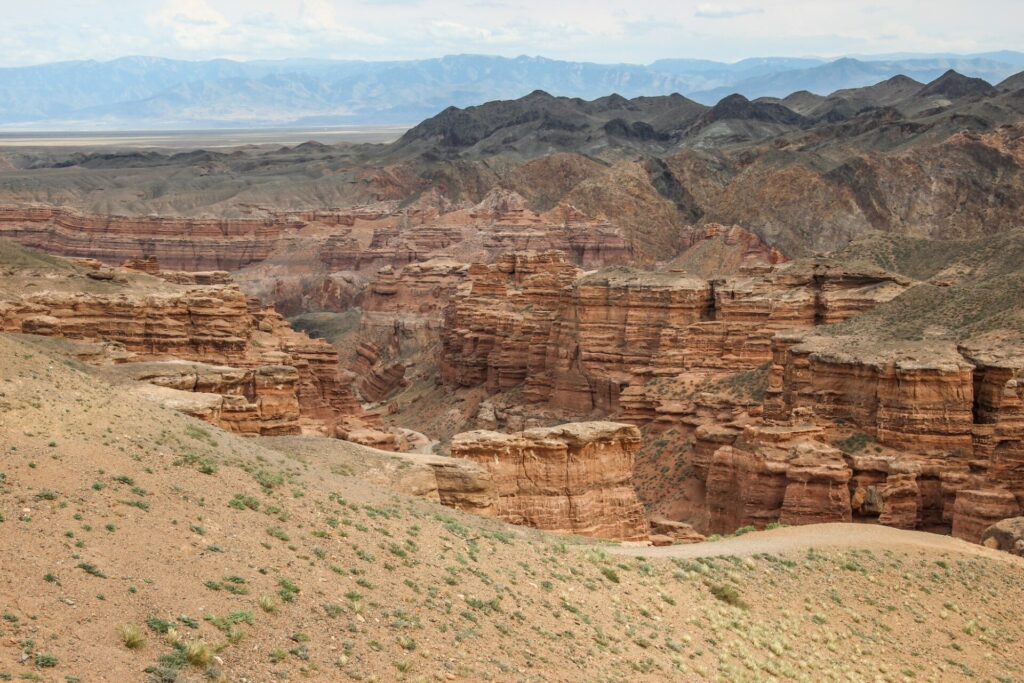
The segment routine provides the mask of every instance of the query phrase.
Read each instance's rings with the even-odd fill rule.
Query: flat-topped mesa
[[[754,368],[771,360],[771,337],[780,330],[838,322],[896,296],[908,283],[903,279],[874,268],[852,271],[822,260],[752,268],[739,277],[710,281],[671,272],[653,272],[615,266],[582,276],[569,287],[550,288],[539,313],[518,304],[520,297],[498,268],[480,265],[470,267],[471,286],[460,288],[453,296],[452,314],[446,317],[442,376],[447,382],[470,387],[486,383],[491,391],[510,388],[524,381],[524,399],[583,414],[596,409],[608,415],[618,410],[621,392],[657,376],[674,376],[686,371],[729,372]],[[637,416],[657,414],[658,406],[640,406],[631,394],[629,411]]]
[[[515,252],[503,256],[491,265],[476,264],[470,267],[466,281],[458,287],[445,313],[442,337],[441,376],[446,383],[464,386],[486,386],[492,391],[514,387],[524,381],[533,362],[542,362],[552,322],[559,307],[563,289],[574,280],[578,272],[562,252]]]
[[[476,431],[456,435],[452,442],[452,457],[474,461],[485,473],[473,488],[475,496],[466,497],[464,482],[458,487],[439,480],[439,494],[442,503],[460,507],[469,511],[544,530],[617,540],[646,541],[649,535],[649,525],[632,485],[633,460],[641,442],[639,430],[634,426],[608,422],[583,422],[508,434],[488,431]]]
[[[172,357],[205,362],[224,363],[241,362],[247,354],[252,325],[246,298],[237,287],[219,285],[172,288],[134,294],[127,288],[122,292],[40,291],[0,303],[0,322],[4,331],[87,340],[116,342],[132,352],[148,357]]]
[[[854,471],[854,509],[862,517],[877,515],[881,523],[908,528],[951,528],[953,534],[976,542],[984,528],[1024,507],[1024,388],[1024,357],[1004,345],[982,342],[959,346],[943,341],[900,342],[789,333],[776,335],[765,410],[766,418],[778,423],[809,416],[829,429],[833,441],[841,428],[861,441],[849,459]],[[856,451],[872,440],[882,457]]]
[[[135,217],[90,215],[63,208],[44,206],[0,206],[0,238],[10,238],[26,246],[65,256],[87,256],[113,265],[131,259],[157,258],[164,266],[184,270],[233,270],[266,259],[286,234],[302,227],[303,223],[292,217],[274,216],[255,218],[201,218],[146,216]]]
[[[895,297],[905,289],[909,281],[876,268],[865,268],[851,271],[826,261],[800,261],[777,266],[749,268],[745,274],[711,282],[714,294],[712,310],[701,323],[681,329],[668,329],[662,345],[667,351],[658,357],[658,374],[675,374],[681,369],[739,370],[753,368],[771,359],[771,338],[779,331],[841,322]]]
[[[121,264],[120,268],[131,271],[145,273],[176,284],[213,285],[229,285],[234,283],[230,274],[226,271],[221,270],[213,271],[185,271],[163,270],[156,256],[150,256],[146,258],[136,258],[130,259]],[[97,260],[98,268],[102,265]]]
[[[947,453],[964,460],[972,453],[973,409],[973,366],[962,357],[951,343],[921,343],[879,342],[849,337],[802,337],[787,333],[776,338],[766,406],[766,417],[786,420],[798,409],[810,410],[821,420],[850,422],[885,446],[906,449],[919,453]]]

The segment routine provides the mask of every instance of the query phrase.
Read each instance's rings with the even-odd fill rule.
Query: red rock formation
[[[662,344],[677,331],[682,330],[710,315],[712,293],[709,283],[675,274],[643,273],[631,269],[615,268],[588,275],[574,282],[552,326],[541,371],[533,370],[527,385],[532,397],[548,400],[552,405],[581,413],[597,408],[608,414],[617,410],[620,390],[638,377],[647,375],[652,364],[662,353]]]
[[[1021,509],[1012,493],[999,489],[990,489],[986,490],[962,490],[957,493],[954,511],[952,535],[976,543],[980,543],[984,532],[992,525],[1002,520],[1020,515]]]
[[[1024,357],[1014,345],[1004,345],[997,341],[990,343],[980,342],[960,347],[960,351],[974,367],[974,404],[973,447],[974,457],[988,461],[988,481],[1012,492],[1016,497],[1019,505],[1024,509]]]
[[[949,452],[969,453],[972,445],[973,367],[949,344],[890,343],[882,345],[864,339],[811,337],[801,340],[790,334],[777,338],[766,413],[771,419],[785,419],[797,409],[808,409],[823,420],[848,420],[876,439],[882,445],[924,452]]]
[[[991,526],[983,532],[981,541],[983,545],[1024,557],[1024,517],[1016,517],[1002,520]]]
[[[149,383],[141,393],[166,405],[214,424],[228,431],[248,435],[273,436],[301,433],[300,410],[297,387],[300,378],[296,368],[289,366],[261,366],[252,370],[173,361],[162,363],[127,364],[119,368],[135,380]]]
[[[475,265],[468,270],[468,282],[460,286],[445,314],[442,342],[441,377],[448,383],[464,386],[485,385],[493,391],[515,386],[525,380],[532,362],[541,363],[550,328],[559,304],[562,289],[575,278],[577,271],[560,252],[506,254],[491,266]]]
[[[641,442],[637,427],[607,422],[567,424],[551,428],[532,429],[515,434],[481,431],[459,434],[452,441],[452,457],[472,460],[488,475],[476,485],[455,487],[439,482],[440,502],[511,522],[552,531],[621,540],[647,540],[648,524],[631,484],[634,456]],[[475,490],[474,496],[466,497],[465,490]]]
[[[902,528],[953,528],[953,534],[976,542],[987,525],[1016,513],[1024,496],[1024,459],[1020,445],[1024,424],[1019,378],[1024,376],[1024,360],[1009,347],[978,341],[968,348],[945,342],[876,342],[862,338],[826,337],[783,334],[776,336],[765,415],[776,422],[810,416],[837,435],[837,424],[852,425],[866,439],[876,442],[879,455],[854,455],[849,458],[854,472],[853,508],[862,517],[876,516],[881,523]]]
[[[359,378],[357,385],[363,397],[371,401],[379,401],[406,382],[406,370],[414,365],[426,373],[433,364],[433,354],[441,333],[444,311],[456,287],[465,280],[468,266],[452,260],[440,258],[412,264],[397,269],[387,266],[379,270],[363,295],[357,353],[351,368]]]
[[[482,240],[482,247],[493,257],[506,252],[559,250],[566,253],[571,261],[585,268],[630,263],[633,259],[631,244],[606,219],[589,216],[572,205],[562,204],[543,214],[530,210],[525,199],[512,191],[496,188],[488,193],[481,202],[461,215],[457,213],[445,218],[449,221],[466,220],[472,227],[472,232]]]
[[[165,266],[185,270],[233,270],[266,258],[285,234],[302,226],[296,219],[280,217],[233,219],[210,219],[149,216],[143,217],[85,215],[68,209],[43,206],[0,206],[0,238],[11,238],[27,246],[67,256],[86,256],[110,263],[120,263],[126,260],[155,257]]]
[[[723,446],[715,452],[709,465],[706,486],[709,532],[729,533],[742,526],[762,528],[773,522],[792,524],[832,521],[851,521],[851,507],[848,483],[852,473],[838,450],[813,440],[822,430],[812,425],[802,426],[748,426],[734,446]]]
[[[771,359],[771,336],[782,329],[838,322],[889,299],[905,289],[905,281],[877,270],[853,271],[827,264],[791,264],[753,271],[741,277],[711,282],[672,273],[646,272],[616,267],[581,277],[565,288],[564,278],[553,282],[545,297],[534,289],[531,299],[542,303],[536,311],[521,303],[515,289],[504,289],[496,268],[475,267],[469,272],[474,287],[458,290],[446,322],[442,362],[444,380],[467,387],[485,383],[491,392],[524,383],[524,398],[582,414],[596,409],[606,414],[617,412],[623,392],[629,394],[629,410],[637,417],[672,413],[676,406],[647,403],[628,387],[638,386],[655,376],[673,376],[685,371],[732,372],[756,367]]]
[[[247,299],[235,284],[181,285],[140,273],[56,263],[51,270],[13,269],[0,282],[0,331],[65,337],[69,339],[116,344],[123,350],[117,361],[182,361],[231,366],[203,373],[220,379],[200,381],[199,376],[168,366],[157,383],[168,389],[182,390],[191,383],[189,391],[219,396],[206,398],[200,411],[232,430],[250,434],[296,433],[300,417],[312,428],[344,436],[355,430],[378,444],[388,442],[387,434],[371,434],[373,421],[360,407],[350,387],[351,379],[341,373],[337,350],[324,340],[314,340],[292,329],[278,313]],[[33,285],[45,281],[48,288],[37,292]],[[206,391],[216,386],[222,391]]]

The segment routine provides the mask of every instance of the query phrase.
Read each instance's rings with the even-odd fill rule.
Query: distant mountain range
[[[593,99],[614,93],[628,98],[679,93],[701,104],[713,104],[734,93],[748,98],[783,97],[804,91],[814,95],[867,86],[900,74],[927,83],[951,69],[996,84],[1024,69],[1024,53],[1006,51],[967,55],[891,55],[830,60],[807,58],[753,58],[734,63],[689,59],[665,59],[646,65],[610,64],[559,61],[542,58],[459,55],[427,60],[382,62],[299,60],[238,62],[228,60],[184,61],[145,57],[128,57],[107,62],[79,61],[0,69],[0,130],[93,130],[222,128],[259,126],[413,124],[450,106],[467,107],[495,100],[515,99],[538,89],[559,96]]]

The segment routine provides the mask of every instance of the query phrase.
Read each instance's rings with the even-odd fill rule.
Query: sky
[[[0,0],[0,66],[17,66],[76,59],[111,59],[132,54],[185,59],[274,59],[294,57],[379,60],[428,58],[463,53],[542,56],[576,61],[646,63],[662,58],[685,57],[730,61],[757,56],[835,56],[903,52],[974,52],[1024,48],[1024,0],[893,0],[874,2],[819,0],[724,0],[720,2],[680,0],[381,0],[372,3],[341,0]]]

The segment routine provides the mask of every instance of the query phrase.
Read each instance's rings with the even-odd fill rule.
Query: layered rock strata
[[[445,309],[452,293],[466,278],[469,266],[447,258],[439,258],[408,265],[398,269],[387,266],[381,268],[370,282],[363,296],[357,353],[351,368],[358,378],[357,385],[361,395],[369,401],[379,401],[406,383],[408,370],[425,365],[433,366],[432,357],[441,333]]]
[[[209,395],[174,399],[187,411],[244,434],[292,434],[305,427],[344,438],[357,433],[376,445],[395,445],[395,437],[374,428],[375,419],[364,412],[350,387],[351,379],[340,370],[337,350],[329,344],[293,330],[277,312],[247,298],[234,284],[192,284],[197,279],[161,272],[157,276],[106,268],[96,263],[56,262],[49,270],[13,269],[0,280],[0,331],[56,337],[117,345],[116,362],[158,362],[166,365],[148,367],[153,383],[164,388],[163,399],[172,391]],[[172,362],[185,361],[194,364],[191,370]],[[190,284],[175,284],[180,279]]]
[[[1024,361],[1008,351],[958,347],[949,342],[890,342],[882,344],[864,339],[789,333],[776,335],[764,413],[771,429],[790,430],[794,424],[817,424],[821,433],[812,438],[819,444],[837,443],[846,451],[842,458],[852,474],[848,478],[853,518],[899,527],[952,531],[953,535],[977,542],[986,528],[999,520],[1019,514],[1023,497],[1024,460],[1019,457],[1022,437],[1020,379]],[[770,472],[779,459],[777,451],[750,437],[750,428],[740,436],[733,427],[712,424],[698,428],[692,460],[696,475],[705,479],[713,528],[723,529],[735,523],[762,526],[767,518],[786,522],[783,513],[715,515],[716,506],[735,505],[736,491],[720,486],[723,475],[717,471]],[[829,516],[830,505],[822,497],[818,522]],[[707,450],[715,449],[705,476]]]
[[[141,217],[88,215],[67,209],[45,206],[0,206],[0,237],[13,239],[26,246],[66,256],[86,256],[114,264],[127,260],[155,257],[166,267],[188,270],[234,270],[266,258],[276,247],[285,234],[301,228],[302,222],[290,217],[277,217],[234,219],[216,219],[145,216]]]
[[[452,441],[452,457],[472,461],[487,475],[474,486],[462,481],[450,483],[439,481],[440,502],[479,514],[496,517],[508,522],[553,531],[602,538],[635,541],[647,540],[649,531],[645,513],[637,498],[631,482],[634,458],[641,441],[639,430],[634,426],[605,422],[589,422],[534,429],[512,434],[484,431],[475,431],[457,435]]]
[[[211,423],[227,431],[246,435],[275,436],[301,433],[298,393],[299,373],[295,367],[285,365],[257,367],[253,370],[178,361],[161,363],[129,363],[119,369],[138,381],[147,383],[139,388],[139,393],[164,405]]]
[[[726,372],[753,368],[771,359],[771,337],[780,330],[842,321],[898,295],[908,282],[878,270],[851,271],[828,263],[805,263],[753,269],[741,277],[707,281],[675,273],[644,272],[622,267],[606,269],[569,281],[567,270],[551,281],[536,280],[527,302],[506,268],[475,266],[468,272],[471,284],[457,291],[446,317],[441,372],[448,383],[466,386],[484,384],[493,392],[523,383],[525,398],[581,414],[596,409],[608,415],[622,408],[650,414],[657,412],[657,406],[621,406],[620,396],[654,376],[673,376],[685,371]],[[541,284],[550,288],[545,294],[536,290]]]
[[[849,482],[852,472],[838,449],[817,442],[813,439],[822,430],[813,426],[753,426],[746,428],[733,446],[724,446],[715,451],[708,468],[707,487],[708,530],[713,533],[730,533],[738,528],[748,526],[763,528],[770,523],[798,524],[851,521]]]
[[[520,385],[526,379],[530,368],[543,364],[551,327],[559,311],[563,289],[576,278],[578,272],[561,251],[549,252],[518,252],[505,255],[492,265],[474,264],[468,271],[467,282],[459,286],[445,314],[442,338],[441,376],[445,382],[462,386],[486,385],[492,392]]]

